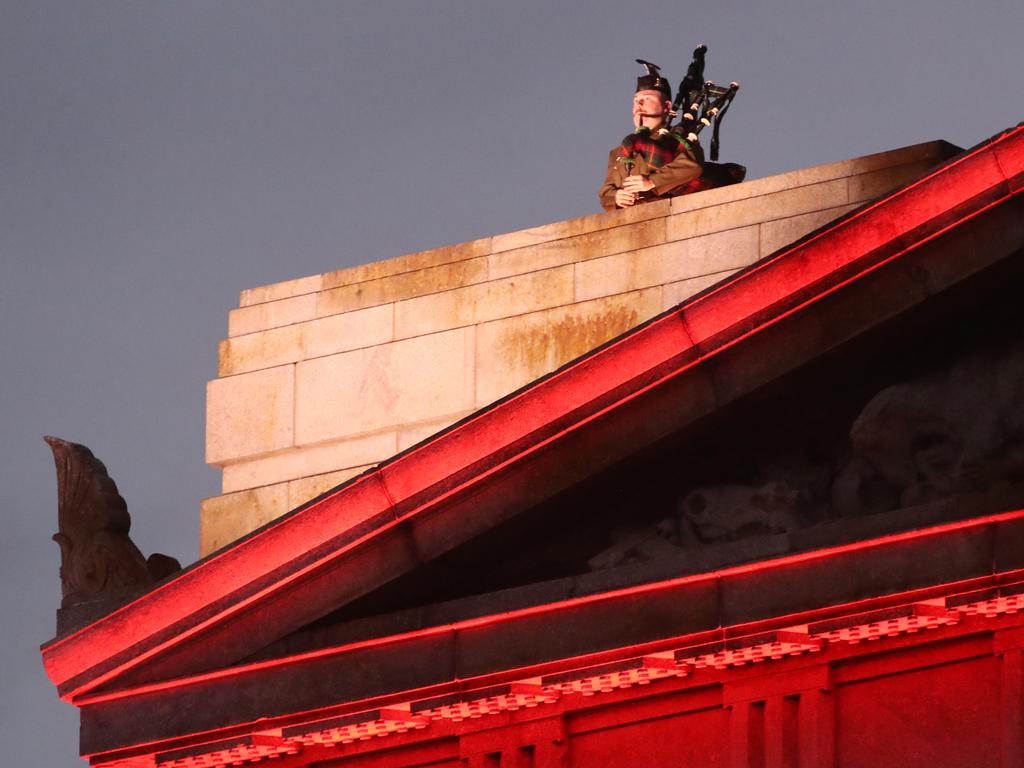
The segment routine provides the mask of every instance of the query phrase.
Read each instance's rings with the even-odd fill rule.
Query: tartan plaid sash
[[[641,158],[649,165],[654,168],[659,168],[675,159],[678,155],[687,145],[684,139],[677,134],[668,132],[655,137],[651,137],[651,130],[647,127],[642,127],[637,131],[625,137],[622,142],[623,160]]]

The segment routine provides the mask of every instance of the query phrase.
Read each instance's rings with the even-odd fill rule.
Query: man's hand
[[[615,198],[615,205],[620,208],[629,207],[636,203],[640,194],[652,190],[655,185],[646,177],[639,175],[631,175],[624,180],[623,184],[623,188],[616,191]]]
[[[615,203],[617,207],[622,208],[629,207],[635,204],[636,200],[635,194],[624,189],[617,189],[615,195]]]
[[[631,175],[624,180],[623,189],[631,193],[645,192],[653,189],[655,184],[646,177],[639,175]]]

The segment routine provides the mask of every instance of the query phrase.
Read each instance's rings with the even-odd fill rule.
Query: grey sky
[[[59,701],[42,671],[36,646],[51,636],[59,597],[55,476],[43,433],[87,443],[107,465],[134,515],[134,537],[144,552],[164,551],[187,563],[197,558],[198,500],[218,492],[218,475],[203,464],[204,387],[216,373],[216,345],[240,289],[594,212],[607,150],[629,131],[628,107],[639,56],[657,61],[677,83],[697,41],[710,44],[708,77],[743,84],[723,131],[723,160],[744,163],[752,178],[940,137],[967,147],[1022,119],[1021,2],[771,2],[753,10],[738,2],[218,2],[116,2],[0,0],[0,426],[0,502],[4,516],[0,581],[0,740],[8,765],[77,766],[77,711]]]

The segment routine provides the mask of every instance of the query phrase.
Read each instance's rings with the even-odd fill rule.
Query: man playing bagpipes
[[[712,141],[712,159],[717,160],[719,123],[739,87],[736,83],[724,89],[703,80],[705,45],[695,49],[693,60],[680,87],[676,102],[672,102],[671,87],[656,65],[638,59],[648,73],[638,78],[632,105],[634,131],[609,153],[607,176],[598,194],[605,210],[629,207],[638,203],[671,197],[738,182],[745,178],[745,168],[735,164],[706,163],[698,139],[700,130],[714,121],[714,137]],[[673,127],[671,122],[681,109],[685,110],[679,123]]]

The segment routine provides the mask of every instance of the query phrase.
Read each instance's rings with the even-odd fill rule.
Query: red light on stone
[[[398,708],[376,710],[355,715],[291,727],[283,730],[284,734],[307,746],[317,745],[331,747],[409,731],[424,728],[428,725],[428,719],[413,714],[407,710]]]
[[[1017,583],[949,598],[944,602],[949,607],[967,615],[980,615],[990,619],[1003,614],[1012,615],[1024,609],[1024,583]]]
[[[794,630],[782,630],[753,636],[736,638],[677,651],[675,655],[677,661],[691,665],[698,670],[709,667],[720,670],[733,666],[741,666],[751,663],[760,663],[767,660],[776,660],[789,656],[797,656],[807,652],[820,651],[825,641]]]
[[[157,768],[219,768],[223,766],[234,766],[259,762],[265,759],[272,759],[287,755],[296,755],[303,747],[295,741],[282,739],[279,735],[267,734],[254,734],[232,743],[226,742],[203,745],[192,749],[157,755],[156,760]]]
[[[687,666],[678,664],[672,657],[648,656],[549,676],[542,678],[542,684],[562,694],[579,694],[586,696],[627,688],[637,685],[645,685],[659,679],[684,676],[689,672]]]
[[[932,630],[945,625],[958,624],[959,616],[942,605],[930,603],[916,603],[907,605],[811,624],[808,631],[812,636],[834,642],[844,642],[855,644],[865,641],[875,641],[885,637],[893,637],[903,634],[911,634],[921,630]]]
[[[556,701],[559,697],[557,692],[549,690],[533,682],[526,681],[416,702],[410,706],[415,715],[426,717],[432,720],[450,720],[454,722],[478,718],[484,715],[495,714],[505,711],[514,711]]]
[[[956,625],[964,614],[990,617],[1024,610],[1024,582],[854,614],[833,619],[632,658],[474,690],[458,692],[381,709],[290,726],[276,731],[255,733],[244,739],[205,745],[157,756],[157,768],[218,768],[297,754],[307,747],[333,747],[426,728],[433,722],[445,721],[457,723],[558,702],[564,695],[587,697],[689,675],[696,670],[726,670],[820,651],[832,642],[855,644]]]

